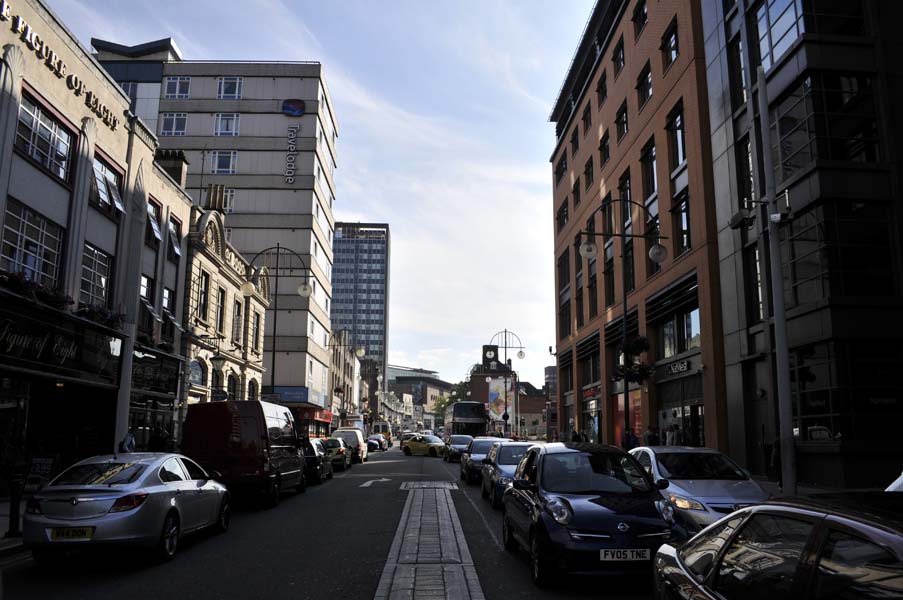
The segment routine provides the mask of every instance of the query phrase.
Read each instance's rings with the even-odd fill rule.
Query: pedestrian
[[[131,428],[129,428],[123,439],[119,444],[118,451],[121,453],[131,453],[135,451],[136,442],[135,437]]]
[[[684,431],[683,431],[678,424],[674,424],[674,444],[680,446],[685,446],[687,443],[686,435]]]
[[[649,445],[653,446],[657,446],[661,444],[661,439],[659,427],[653,428],[653,433],[651,437]]]
[[[582,441],[586,443],[589,443],[591,440],[589,435],[585,432],[583,432],[582,435]]]
[[[653,438],[655,434],[652,428],[651,423],[647,428],[643,435],[643,445],[648,446],[653,446]]]
[[[578,443],[581,441],[579,433],[575,430],[573,430],[570,437],[570,441],[573,443]]]
[[[666,438],[665,443],[667,446],[671,446],[675,445],[675,433],[674,429],[675,425],[671,424],[666,431]]]

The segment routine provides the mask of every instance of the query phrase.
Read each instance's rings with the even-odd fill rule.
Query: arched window
[[[211,371],[211,389],[215,391],[216,390],[222,390],[222,372],[215,369]]]
[[[189,381],[191,385],[202,386],[206,386],[206,367],[202,362],[195,360],[190,363],[189,370]]]
[[[229,374],[227,382],[227,386],[228,400],[237,400],[237,379],[233,374]]]
[[[258,392],[258,385],[255,379],[251,379],[248,384],[248,388],[247,401],[253,401],[257,400]]]

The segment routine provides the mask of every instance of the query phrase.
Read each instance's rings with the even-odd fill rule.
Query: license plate
[[[51,530],[51,540],[88,540],[93,539],[94,527],[75,527],[71,528],[55,528]]]
[[[602,549],[600,552],[600,561],[627,561],[650,560],[650,549]]]

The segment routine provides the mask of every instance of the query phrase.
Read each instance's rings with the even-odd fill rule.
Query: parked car
[[[331,437],[336,437],[344,440],[351,454],[352,462],[362,463],[368,461],[368,448],[362,432],[359,428],[346,427],[336,429],[332,432]]]
[[[320,483],[325,479],[332,479],[333,475],[333,471],[332,462],[321,439],[318,438],[302,439],[302,449],[306,462],[306,476],[307,480],[315,483]]]
[[[515,469],[526,452],[535,443],[529,442],[496,442],[486,457],[482,460],[481,486],[482,496],[490,501],[492,508],[501,508],[501,502],[504,492],[512,483]]]
[[[647,471],[655,481],[664,479],[670,482],[666,494],[675,510],[675,516],[690,531],[694,533],[738,509],[767,500],[770,495],[738,465],[724,454],[712,449],[705,448],[670,446],[637,447],[630,452]]]
[[[23,541],[38,562],[53,561],[61,550],[111,544],[133,545],[153,548],[161,559],[171,559],[176,553],[182,536],[211,526],[222,532],[228,529],[231,516],[230,496],[225,486],[215,480],[221,474],[207,471],[184,455],[165,453],[133,453],[122,455],[104,455],[85,459],[66,469],[27,501],[23,527]]]
[[[413,432],[408,431],[403,433],[400,439],[400,447],[403,448],[406,442],[416,435],[414,432]]]
[[[588,443],[570,444],[555,443],[531,446],[517,467],[512,486],[505,491],[503,498],[503,540],[505,548],[511,552],[521,547],[529,551],[531,578],[540,587],[553,583],[561,574],[621,573],[642,576],[648,573],[658,546],[672,536],[671,509],[658,490],[668,485],[666,481],[656,483],[631,455],[619,448]]]
[[[469,483],[475,483],[481,480],[482,466],[482,461],[491,449],[494,443],[504,441],[511,441],[511,439],[490,437],[475,437],[461,455],[460,462],[460,478]]]
[[[380,444],[378,440],[371,438],[367,438],[366,444],[368,452],[375,452],[380,451]]]
[[[887,487],[885,491],[892,492],[903,492],[903,473],[898,478]]]
[[[388,441],[383,434],[371,434],[368,438],[368,440],[375,440],[378,444],[377,450],[383,451],[387,451],[389,446]]]
[[[343,439],[331,437],[323,441],[328,456],[333,465],[333,469],[337,469],[343,471],[351,468],[352,464],[351,459],[351,454],[348,450],[346,445]]]
[[[428,429],[427,430],[423,430],[419,433],[424,436],[428,435],[433,436],[435,435],[433,431]]]
[[[205,467],[222,473],[222,482],[234,493],[247,492],[262,496],[270,506],[278,504],[283,491],[291,489],[301,492],[306,490],[305,462],[290,410],[283,406],[260,401],[225,401],[189,405],[183,432],[181,451]]]
[[[871,493],[821,494],[809,497],[781,498],[743,509],[723,518],[680,546],[666,542],[657,552],[654,569],[654,593],[659,600],[679,600],[721,598],[725,600],[755,598],[779,600],[795,598],[836,599],[869,599],[900,598],[903,593],[903,494]]]
[[[460,461],[461,455],[466,449],[474,437],[469,435],[453,435],[448,438],[443,458],[447,462]]]
[[[419,434],[408,440],[403,449],[404,454],[409,456],[414,455],[427,455],[433,457],[438,457],[444,450],[445,445],[440,438],[430,435],[419,435]]]

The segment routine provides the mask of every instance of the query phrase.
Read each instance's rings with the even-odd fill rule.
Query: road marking
[[[373,483],[378,482],[387,482],[392,480],[388,478],[382,478],[378,479],[372,479],[365,482],[358,487],[371,487]]]
[[[503,546],[496,534],[494,530],[490,525],[482,511],[478,508],[476,504],[467,492],[466,489],[462,489],[464,497],[465,497],[472,507],[474,511],[479,517],[493,541],[500,550],[502,550]],[[446,468],[451,469],[447,465]]]

